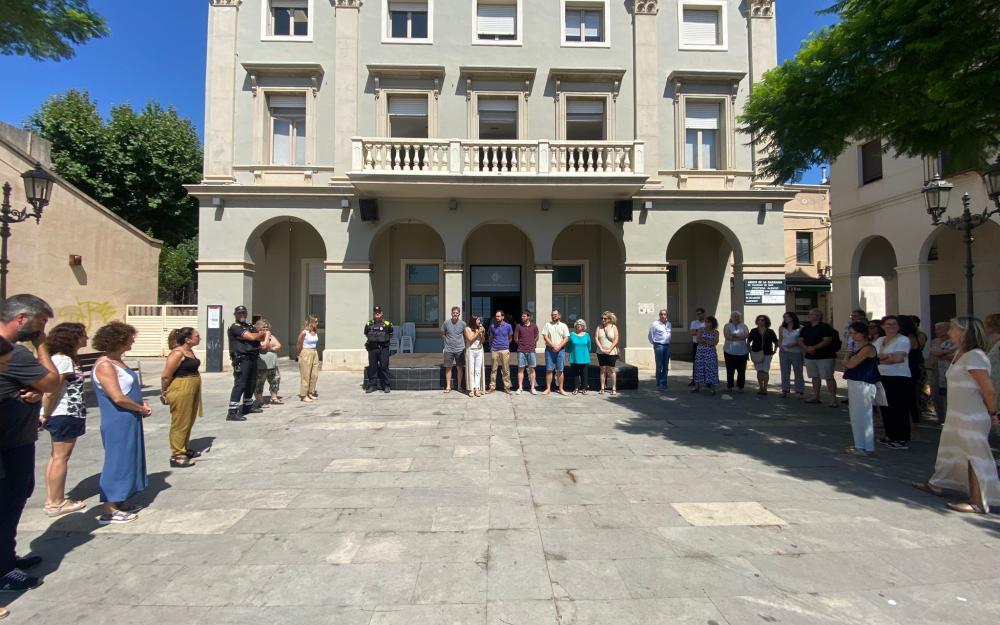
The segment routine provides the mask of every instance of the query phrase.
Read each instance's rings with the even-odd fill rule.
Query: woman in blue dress
[[[93,348],[106,353],[95,364],[92,379],[101,414],[101,435],[105,456],[100,482],[100,494],[105,511],[98,521],[102,524],[117,524],[135,521],[140,506],[129,504],[127,500],[148,486],[142,419],[152,414],[149,405],[142,399],[140,382],[137,374],[124,364],[122,356],[131,348],[137,333],[136,328],[121,322],[112,322],[96,331],[92,341]]]
[[[718,322],[715,317],[710,316],[705,319],[705,325],[698,338],[694,359],[694,377],[695,388],[691,391],[695,393],[700,391],[702,385],[706,386],[714,396],[716,387],[719,383],[717,347],[719,341]]]

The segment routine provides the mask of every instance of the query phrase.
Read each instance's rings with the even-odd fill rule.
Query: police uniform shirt
[[[245,332],[256,333],[255,329],[251,324],[244,322],[234,322],[230,327],[228,331],[230,345],[229,348],[230,353],[235,355],[258,354],[260,350],[259,345],[259,341],[243,339],[242,336]]]
[[[376,344],[387,344],[390,338],[393,333],[393,329],[390,321],[383,319],[381,324],[372,318],[365,326],[365,334],[369,343]]]

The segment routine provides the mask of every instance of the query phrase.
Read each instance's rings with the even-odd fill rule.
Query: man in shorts
[[[825,381],[830,397],[830,407],[838,407],[836,382],[834,376],[834,368],[836,357],[836,347],[834,343],[836,336],[836,331],[828,324],[822,321],[822,312],[814,307],[808,314],[808,324],[804,325],[800,333],[799,344],[803,349],[807,375],[811,378],[814,394],[806,403],[820,403],[822,382]]]
[[[465,347],[464,331],[467,325],[461,318],[461,309],[457,306],[453,306],[451,310],[451,317],[442,324],[441,331],[444,343],[443,354],[443,365],[445,369],[445,393],[451,393],[452,368],[457,369],[456,390],[461,391],[463,386],[462,382],[464,369]]]
[[[537,394],[536,371],[537,362],[536,349],[539,332],[538,326],[532,322],[530,312],[526,310],[521,314],[521,323],[516,327],[514,337],[517,345],[518,361],[517,384],[516,394],[520,395],[522,391],[524,374],[526,367],[528,370],[531,394]]]
[[[541,333],[546,346],[546,388],[543,394],[550,394],[554,376],[558,383],[558,392],[565,396],[563,371],[565,366],[566,354],[565,348],[569,339],[569,330],[567,325],[561,321],[560,311],[556,309],[551,312],[551,321],[546,323]]]

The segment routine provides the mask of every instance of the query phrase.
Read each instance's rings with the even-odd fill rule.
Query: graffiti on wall
[[[77,300],[75,304],[60,308],[57,312],[59,318],[66,321],[82,323],[91,331],[107,323],[119,315],[114,305],[107,301]]]

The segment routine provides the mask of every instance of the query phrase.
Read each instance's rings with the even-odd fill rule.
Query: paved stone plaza
[[[627,625],[995,624],[1000,613],[1000,520],[947,512],[942,501],[911,488],[906,480],[927,477],[933,465],[936,431],[926,426],[910,452],[885,451],[868,460],[840,453],[851,442],[846,410],[739,394],[731,400],[687,393],[685,369],[677,369],[669,395],[654,392],[650,381],[620,398],[493,395],[477,400],[432,391],[363,395],[358,374],[322,373],[316,404],[288,403],[238,424],[223,421],[230,377],[206,374],[206,417],[195,424],[194,445],[207,451],[194,469],[169,469],[166,408],[157,404],[146,424],[150,484],[138,522],[99,528],[97,487],[102,455],[96,409],[70,465],[71,497],[88,499],[89,510],[52,521],[41,512],[47,436],[39,443],[38,486],[22,520],[18,551],[43,555],[44,585],[23,595],[0,594],[12,612],[9,623],[235,624],[444,625]],[[294,363],[283,362],[284,396],[294,400],[298,381]],[[147,383],[157,381],[155,362],[143,366]]]

